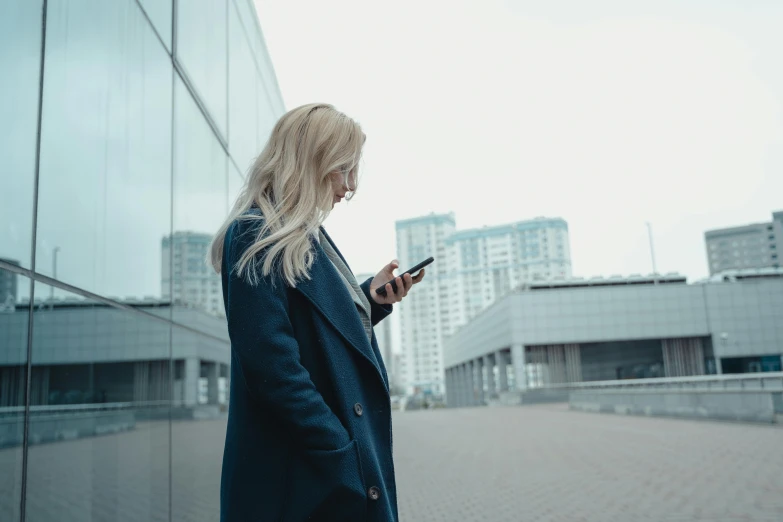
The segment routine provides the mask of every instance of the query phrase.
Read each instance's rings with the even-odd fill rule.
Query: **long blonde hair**
[[[265,147],[254,163],[228,217],[212,240],[208,260],[217,273],[221,273],[225,236],[232,223],[238,219],[263,220],[253,244],[241,256],[235,267],[237,274],[252,284],[258,284],[258,263],[264,276],[280,274],[290,286],[295,286],[298,280],[309,279],[309,271],[315,257],[310,239],[328,215],[334,201],[329,173],[340,172],[347,178],[358,179],[358,166],[365,137],[358,123],[328,104],[316,103],[295,108],[282,116],[275,126]],[[259,206],[262,216],[246,212],[254,205]],[[354,186],[345,199],[353,197]]]

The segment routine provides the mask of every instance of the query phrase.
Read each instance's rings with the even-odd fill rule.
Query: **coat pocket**
[[[291,453],[286,486],[287,491],[282,520],[286,522],[313,521],[362,521],[366,519],[367,500],[360,460],[357,440],[352,440],[347,446],[336,450],[308,450]]]

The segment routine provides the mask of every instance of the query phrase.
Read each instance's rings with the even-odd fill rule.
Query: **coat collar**
[[[385,386],[386,384],[361,320],[355,310],[356,306],[353,299],[337,271],[318,242],[313,239],[313,243],[315,258],[310,269],[310,278],[298,282],[295,289],[305,296],[319,312],[350,345],[372,364]],[[321,228],[324,236],[341,259],[346,262],[342,255],[326,232]]]

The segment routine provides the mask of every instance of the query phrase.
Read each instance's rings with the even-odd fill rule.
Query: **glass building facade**
[[[7,132],[0,144],[0,521],[208,521],[218,520],[220,469],[224,441],[230,353],[217,276],[204,263],[209,238],[221,224],[251,162],[262,147],[284,106],[253,3],[249,0],[7,0],[0,3],[0,117]]]

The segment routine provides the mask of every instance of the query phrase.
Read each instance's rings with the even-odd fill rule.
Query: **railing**
[[[30,414],[37,414],[78,413],[86,412],[146,409],[173,406],[172,401],[155,401],[123,402],[103,403],[68,404],[60,405],[34,405],[30,406]],[[16,414],[23,414],[25,410],[25,406],[13,406],[11,407],[0,407],[0,416]]]
[[[600,389],[652,389],[659,388],[688,390],[719,391],[725,390],[736,391],[746,390],[751,391],[760,390],[783,391],[783,372],[759,372],[761,373],[731,374],[679,377],[600,381],[594,381],[571,383],[553,384],[538,388],[531,388],[527,390],[563,389],[574,390]]]

